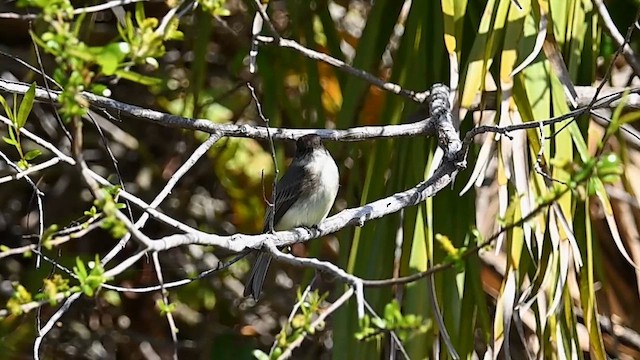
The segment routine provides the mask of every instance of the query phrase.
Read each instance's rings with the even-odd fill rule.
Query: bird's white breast
[[[306,195],[306,201],[297,201],[284,215],[275,230],[285,230],[301,226],[312,226],[319,223],[326,218],[332,207],[338,192],[339,184],[339,174],[337,166],[334,160],[328,152],[324,151],[318,151],[313,155],[313,159],[305,166],[308,173],[312,176],[318,178],[317,185],[311,193]]]

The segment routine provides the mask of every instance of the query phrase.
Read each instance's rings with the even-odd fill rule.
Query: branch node
[[[437,83],[432,86],[429,98],[429,102],[431,118],[437,130],[438,140],[440,148],[444,151],[446,159],[455,163],[460,156],[462,145],[457,131],[453,124],[451,113],[451,105],[449,100],[450,92],[449,87],[443,84]]]

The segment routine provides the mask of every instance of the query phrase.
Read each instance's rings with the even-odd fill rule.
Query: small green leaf
[[[102,73],[107,76],[113,75],[117,69],[119,64],[118,58],[113,53],[109,52],[104,52],[96,57],[96,61],[101,67]]]
[[[42,153],[39,149],[35,149],[27,152],[24,156],[25,160],[30,161],[36,158],[42,154]]]
[[[16,146],[17,144],[15,140],[13,139],[8,138],[6,137],[2,137],[3,141],[8,144],[11,145],[12,145]]]
[[[79,280],[81,283],[87,278],[88,274],[86,270],[86,268],[82,260],[78,257],[76,259],[76,266],[74,269],[74,273],[78,276]]]
[[[177,304],[173,303],[166,303],[166,305],[162,299],[158,299],[156,302],[157,307],[160,311],[161,315],[167,315],[165,314],[174,312],[177,307]]]
[[[110,304],[117,307],[121,305],[122,301],[119,293],[115,291],[111,290],[106,290],[108,291],[103,292],[103,298]]]
[[[94,206],[93,205],[90,209],[90,210],[84,212],[85,217],[86,216],[90,216],[92,217],[96,215],[97,213],[98,212],[96,207]]]
[[[112,94],[110,90],[106,85],[102,84],[92,84],[91,87],[91,92],[98,95],[108,97]]]
[[[59,230],[59,226],[56,224],[52,224],[46,229],[44,231],[42,235],[42,244],[45,248],[49,250],[52,248],[52,244],[50,242],[53,237],[54,234]]]
[[[269,355],[264,352],[260,350],[257,349],[253,351],[252,355],[258,360],[269,360]]]
[[[92,48],[91,51],[96,56],[95,60],[101,67],[102,72],[106,75],[109,76],[114,74],[130,50],[128,43],[113,43],[103,47]]]
[[[12,126],[11,125],[8,129],[10,139],[11,139],[17,142],[15,143],[18,144],[18,139],[16,135],[16,129]],[[20,145],[16,145],[18,146]]]
[[[16,124],[18,128],[22,128],[26,122],[28,116],[32,109],[35,97],[36,84],[35,82],[30,85],[28,90],[25,94],[19,108],[18,115],[16,120]]]
[[[618,181],[620,177],[624,172],[621,162],[620,157],[613,153],[601,157],[596,164],[596,169],[598,177],[605,183],[614,183]]]
[[[94,293],[93,287],[92,289],[91,286],[84,284],[86,285],[81,285],[81,286],[83,293],[89,297],[93,297]]]
[[[1,103],[8,118],[13,121],[14,118],[13,113],[11,109],[8,105],[4,97],[0,95],[0,103]]]
[[[139,26],[143,23],[146,18],[143,4],[139,3],[137,3],[135,9],[135,19]]]
[[[24,159],[20,159],[18,163],[18,167],[22,170],[25,170],[29,168],[29,163]]]

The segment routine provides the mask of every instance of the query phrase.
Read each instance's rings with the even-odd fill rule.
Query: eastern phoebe
[[[320,136],[313,134],[309,134],[299,138],[296,143],[296,153],[294,159],[282,178],[278,182],[276,187],[275,212],[273,219],[274,230],[279,231],[287,230],[302,226],[310,227],[318,224],[326,218],[335,200],[339,186],[339,175],[337,166],[333,158],[323,145]],[[269,254],[260,252],[250,274],[244,290],[244,296],[252,296],[256,301],[260,294],[271,259]],[[268,207],[264,222],[263,233],[268,232],[273,207]]]

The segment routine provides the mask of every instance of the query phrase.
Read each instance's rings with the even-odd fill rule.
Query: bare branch
[[[347,209],[322,221],[316,229],[298,228],[292,230],[276,232],[272,234],[249,235],[237,234],[226,236],[204,233],[179,222],[167,216],[152,208],[142,200],[121,190],[120,195],[142,209],[161,222],[186,232],[186,234],[176,234],[150,241],[149,246],[149,251],[162,251],[188,244],[213,245],[236,252],[242,252],[247,249],[260,249],[263,243],[271,240],[276,246],[281,247],[303,242],[333,233],[352,225],[363,226],[365,222],[394,213],[405,207],[416,205],[428,197],[432,197],[440,190],[450,184],[453,175],[457,173],[458,169],[455,165],[445,162],[436,172],[433,177],[407,190],[356,208]],[[90,175],[104,186],[108,186],[110,183],[91,170]]]
[[[257,139],[268,139],[269,135],[265,127],[260,126],[227,124],[217,124],[205,119],[191,119],[169,114],[124,103],[108,98],[85,92],[84,96],[94,107],[115,111],[119,113],[155,123],[164,126],[203,131],[211,134],[219,133],[223,136],[240,137],[247,137]],[[429,120],[425,119],[414,123],[407,124],[380,126],[368,126],[352,128],[347,130],[313,129],[284,129],[272,128],[271,136],[275,139],[292,140],[307,134],[317,134],[324,139],[338,141],[358,141],[377,138],[425,135],[432,135],[433,129]],[[0,90],[23,95],[28,89],[29,85],[0,79]],[[47,91],[39,87],[36,90],[36,98],[42,101],[48,100]],[[51,91],[51,97],[55,102],[58,98],[59,92]]]
[[[84,96],[94,107],[117,112],[164,126],[203,131],[211,134],[218,133],[222,136],[237,137],[247,137],[257,139],[268,139],[269,135],[265,127],[245,124],[241,125],[229,124],[217,124],[205,119],[196,119],[186,118],[128,104],[93,94],[85,92]],[[307,134],[317,134],[325,140],[338,141],[360,141],[381,138],[419,136],[431,136],[435,134],[435,129],[429,118],[414,123],[394,125],[356,127],[343,130],[319,129],[297,129],[271,128],[272,139],[287,140],[293,140]],[[629,91],[629,96],[625,100],[625,106],[640,108],[640,88],[624,89],[611,89],[604,90],[605,94],[593,104],[592,108],[614,107],[619,105],[625,91]],[[596,91],[593,87],[577,87],[578,99],[578,105],[583,107],[564,116],[565,120],[582,113],[591,102]],[[29,89],[27,84],[0,79],[0,90],[23,95]],[[48,101],[49,97],[44,89],[37,87],[36,92],[36,98],[42,101]],[[51,91],[51,99],[56,102],[60,92]],[[545,125],[551,122],[557,122],[560,117],[544,121]]]

